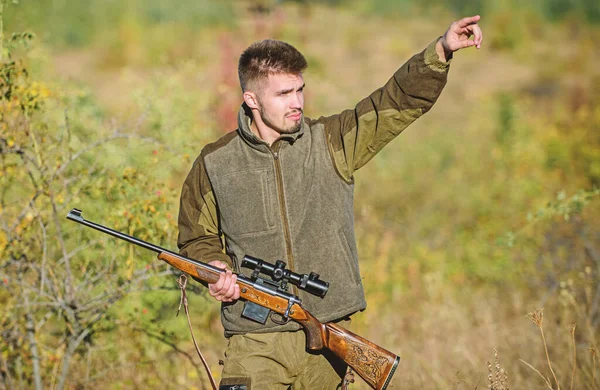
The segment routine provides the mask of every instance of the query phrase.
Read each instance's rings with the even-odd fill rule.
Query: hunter
[[[178,245],[181,254],[227,270],[216,283],[209,285],[209,294],[222,303],[222,323],[228,339],[220,389],[337,389],[347,369],[342,362],[327,354],[311,354],[305,350],[305,335],[294,321],[283,324],[269,320],[263,325],[240,316],[245,302],[238,300],[240,292],[233,272],[247,274],[252,271],[239,268],[245,254],[270,261],[283,260],[289,269],[299,273],[317,273],[330,284],[328,294],[322,299],[294,287],[294,293],[302,299],[304,307],[322,322],[347,321],[351,315],[367,307],[360,276],[353,220],[354,173],[414,121],[431,109],[445,86],[453,52],[468,47],[481,48],[482,38],[478,15],[453,22],[445,33],[401,66],[384,85],[349,109],[335,115],[313,119],[304,116],[304,70],[308,67],[304,56],[290,44],[274,40],[264,40],[253,44],[240,55],[238,71],[243,100],[238,116],[238,128],[203,148],[183,185],[180,204]]]

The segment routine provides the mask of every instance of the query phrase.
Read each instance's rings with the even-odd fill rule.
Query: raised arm
[[[386,84],[359,102],[354,108],[333,116],[319,118],[312,125],[323,124],[333,159],[340,176],[348,182],[352,181],[353,173],[364,165],[387,144],[420,116],[429,111],[438,98],[446,83],[452,53],[462,48],[473,46],[480,47],[482,40],[481,30],[478,25],[479,15],[453,22],[444,35],[434,41],[423,51],[415,55],[397,70]],[[468,39],[472,34],[474,39]]]

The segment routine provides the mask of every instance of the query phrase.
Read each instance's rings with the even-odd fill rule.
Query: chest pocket
[[[213,183],[216,191],[216,197],[221,219],[222,230],[226,235],[238,237],[257,234],[270,231],[275,228],[275,219],[273,203],[276,199],[275,185],[268,169],[255,169],[232,172],[225,174]]]

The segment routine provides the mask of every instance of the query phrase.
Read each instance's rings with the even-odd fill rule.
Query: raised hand
[[[481,47],[483,36],[481,29],[478,23],[480,16],[476,15],[477,16],[466,17],[452,23],[444,35],[438,42],[439,49],[443,49],[446,59],[450,58],[453,52],[468,47],[474,46],[478,49]],[[440,50],[437,51],[441,58]]]

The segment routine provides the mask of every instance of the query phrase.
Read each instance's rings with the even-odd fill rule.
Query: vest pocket
[[[338,231],[338,236],[343,252],[345,260],[347,271],[351,276],[355,283],[360,284],[361,282],[357,256],[355,244],[351,246],[350,241],[347,237],[342,226]]]
[[[221,215],[222,229],[225,234],[233,236],[241,236],[257,234],[269,231],[275,228],[274,214],[272,204],[273,196],[270,192],[273,185],[267,169],[256,169],[228,173],[219,178],[216,185],[221,190],[217,195],[218,208]]]

